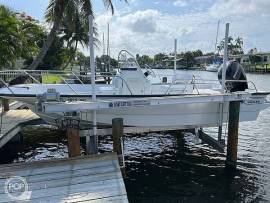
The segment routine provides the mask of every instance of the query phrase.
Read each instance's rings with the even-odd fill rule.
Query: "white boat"
[[[208,67],[207,65],[205,70],[211,72],[218,72],[219,68],[220,68],[221,64],[215,63],[211,63],[213,64],[209,64]]]
[[[168,126],[178,127],[177,126],[193,127],[218,126],[228,121],[228,106],[230,101],[241,101],[241,106],[240,121],[249,121],[256,120],[260,111],[270,106],[266,98],[269,93],[256,91],[252,93],[245,91],[223,93],[220,87],[214,89],[213,83],[198,81],[194,77],[189,80],[176,80],[172,83],[168,83],[163,77],[159,77],[152,69],[142,70],[133,58],[126,51],[122,51],[120,56],[125,56],[125,59],[120,59],[121,64],[118,72],[114,77],[111,85],[99,84],[94,85],[97,100],[93,102],[92,97],[93,86],[89,84],[24,84],[4,87],[0,89],[0,97],[23,102],[31,109],[47,122],[57,126],[62,122],[67,113],[77,112],[77,117],[82,121],[92,122],[92,110],[96,110],[96,118],[98,123],[105,124],[111,124],[113,118],[122,117],[125,125],[132,126],[159,127]],[[158,78],[160,82],[151,83],[151,77]]]
[[[219,69],[222,64],[222,62],[216,58],[217,46],[218,37],[219,33],[219,29],[220,19],[218,22],[216,36],[215,45],[214,54],[214,58],[212,63],[208,65],[207,65],[205,70],[211,72],[218,72]]]
[[[157,127],[167,127],[171,126],[176,127],[180,126],[189,128],[211,126],[221,126],[224,122],[228,122],[228,107],[230,102],[235,101],[241,101],[240,114],[240,121],[249,121],[256,120],[261,110],[270,106],[266,98],[269,93],[256,91],[252,92],[245,91],[248,86],[243,69],[235,61],[227,66],[227,45],[229,24],[226,25],[225,47],[223,56],[222,83],[222,88],[217,88],[212,85],[212,82],[202,82],[193,77],[187,80],[179,80],[176,73],[177,40],[175,40],[175,49],[174,74],[169,80],[167,76],[159,76],[151,69],[142,70],[138,64],[134,56],[124,50],[120,52],[118,59],[119,64],[119,69],[113,79],[112,84],[106,85],[95,85],[95,72],[93,38],[93,18],[91,15],[89,19],[90,33],[90,52],[91,84],[69,84],[66,80],[64,84],[28,84],[9,86],[3,80],[1,82],[6,86],[0,89],[0,97],[23,102],[31,109],[47,122],[56,125],[62,124],[68,119],[72,120],[77,119],[79,124],[91,122],[93,127],[93,134],[96,135],[96,124],[111,124],[113,118],[123,118],[124,124],[128,126]],[[39,82],[33,76],[26,71],[24,71],[33,81]],[[156,78],[155,82],[152,82],[151,78]],[[227,73],[230,80],[226,80]]]

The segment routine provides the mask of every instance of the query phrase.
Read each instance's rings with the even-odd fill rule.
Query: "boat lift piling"
[[[229,112],[228,131],[227,146],[226,163],[226,167],[232,168],[235,169],[237,165],[237,157],[238,137],[239,122],[240,106],[240,101],[230,101],[229,106]],[[223,93],[225,93],[226,77],[226,70],[228,58],[228,45],[229,27],[229,23],[226,23],[225,38],[224,50],[223,57],[222,78],[222,85]],[[219,139],[222,132],[222,127],[223,126],[219,127]],[[222,112],[222,119],[223,117],[223,110]]]
[[[9,100],[7,99],[2,99],[2,101],[3,111],[6,112],[10,110],[9,105]]]
[[[121,118],[115,118],[113,119],[112,120],[112,133],[113,147],[113,151],[117,153],[119,164],[121,168],[121,171],[124,177],[125,177],[125,164],[124,157],[123,140],[124,132],[123,119]]]
[[[229,168],[235,169],[237,166],[237,157],[238,141],[238,137],[239,121],[240,105],[240,101],[231,101],[229,105],[229,116],[228,129],[227,148],[226,163],[226,167]]]
[[[92,101],[95,102],[96,100],[96,92],[95,79],[96,75],[95,66],[94,47],[93,28],[94,30],[93,21],[93,16],[91,15],[89,15],[89,40],[90,58],[91,76],[92,95]],[[92,112],[93,126],[93,135],[88,138],[90,139],[88,139],[90,147],[92,147],[94,153],[97,154],[98,152],[98,144],[97,127],[96,110],[93,110]]]
[[[79,129],[77,129],[73,127],[67,127],[66,133],[67,131],[68,147],[68,153],[69,157],[74,157],[79,156],[81,155],[80,148],[80,140]]]
[[[224,94],[226,91],[225,84],[226,86],[226,72],[228,57],[228,43],[229,27],[229,23],[226,23],[225,34],[225,38],[224,49],[223,58],[222,75],[222,90]],[[224,113],[223,110],[224,102],[223,102],[219,104],[220,110],[220,124],[218,128],[218,141],[221,142],[222,140],[222,132],[223,114]],[[218,26],[219,28],[219,24],[218,22]]]

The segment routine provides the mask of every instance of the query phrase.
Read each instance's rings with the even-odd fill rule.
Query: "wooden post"
[[[123,154],[122,148],[122,144],[121,140],[123,137],[124,132],[123,123],[123,119],[121,118],[114,118],[112,121],[112,129],[113,147],[113,151],[117,153],[119,162],[121,168],[122,176],[125,177],[126,177],[125,166]]]
[[[113,146],[113,151],[117,153],[118,155],[122,155],[123,154],[122,152],[121,139],[123,136],[123,119],[121,118],[114,118],[112,121],[112,130]]]
[[[237,165],[237,156],[238,136],[239,121],[240,105],[240,101],[231,101],[229,105],[229,116],[228,133],[227,148],[226,167],[232,168],[235,169]]]
[[[69,157],[81,156],[80,155],[80,142],[79,129],[72,128],[68,127],[67,129],[68,145],[68,151]]]
[[[5,112],[10,110],[9,107],[9,100],[7,99],[2,99],[3,112],[4,111]]]

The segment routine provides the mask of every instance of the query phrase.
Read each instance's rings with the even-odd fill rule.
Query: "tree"
[[[64,45],[64,41],[59,37],[57,35],[52,44],[48,50],[43,60],[38,66],[37,68],[40,70],[44,70],[48,69],[50,70],[63,69],[63,67],[64,66],[61,66],[69,61],[69,53],[71,52],[69,47],[65,47]],[[28,65],[32,63],[33,59],[33,57],[31,57],[23,63],[25,64],[27,69]],[[46,39],[46,34],[45,37],[42,39]]]
[[[139,65],[143,67],[144,65],[148,65],[153,64],[153,60],[154,62],[153,58],[149,57],[151,56],[145,55],[139,56],[139,54],[137,54],[136,57],[136,59]]]
[[[243,47],[242,49],[243,45],[243,39],[239,37],[238,36],[235,40],[235,47],[237,54],[243,54]]]
[[[192,67],[194,63],[194,56],[193,52],[187,51],[189,52],[184,53],[183,59],[186,63],[186,67],[189,68],[187,67]]]
[[[82,52],[78,51],[76,51],[76,62],[80,67],[80,73],[82,70],[82,66],[86,67],[85,66],[86,62],[86,57]]]
[[[203,56],[203,52],[200,50],[195,50],[197,51],[193,51],[193,57]]]
[[[110,57],[111,56],[105,55],[100,56],[102,57],[96,57],[96,61],[97,67],[101,72],[111,72],[111,67],[117,67],[118,63],[119,62],[115,59]],[[109,66],[109,60],[110,62],[110,69]]]
[[[256,54],[257,52],[257,48],[256,47],[251,49],[248,51],[248,54]]]
[[[154,62],[156,63],[160,63],[166,58],[167,58],[166,54],[162,53],[157,53],[159,54],[154,55]]]
[[[262,62],[262,57],[257,55],[249,55],[249,57],[251,64],[255,64],[261,62]]]
[[[39,64],[40,64],[58,32],[63,24],[64,21],[67,21],[69,26],[71,26],[74,21],[73,17],[77,15],[76,12],[79,11],[83,17],[83,19],[87,20],[89,15],[93,15],[92,5],[92,1],[88,0],[50,0],[49,4],[46,11],[45,17],[47,22],[51,24],[52,24],[52,28],[41,50],[39,54],[29,67],[29,69],[36,69],[38,65]],[[114,9],[113,7],[112,0],[103,0],[104,6],[111,9],[112,13],[114,13]]]
[[[239,37],[237,37],[234,41],[233,39],[230,35],[228,38],[228,54],[231,55],[243,54],[244,53],[243,50],[243,39]],[[219,53],[224,49],[225,39],[223,39],[217,47]]]
[[[213,52],[209,52],[202,55],[206,56],[214,56],[216,54]]]
[[[0,68],[10,68],[14,67],[15,63],[18,58],[27,58],[34,55],[38,52],[38,46],[35,39],[36,35],[41,33],[42,29],[34,22],[28,20],[24,20],[18,19],[13,11],[2,5],[0,5],[0,40],[1,44],[0,49]]]
[[[71,20],[69,16],[64,16],[63,19],[63,25],[60,31],[61,33],[61,38],[64,40],[68,47],[70,52],[68,53],[69,57],[68,61],[63,68],[65,68],[75,59],[77,50],[78,48],[78,44],[80,44],[83,48],[88,46],[89,41],[89,37],[88,32],[89,34],[89,28],[88,23],[89,23],[88,19],[85,19],[83,14],[80,12],[79,8],[75,7],[76,10],[71,18]],[[94,25],[94,43],[97,48],[99,44],[100,43],[97,38],[98,36],[96,25]]]

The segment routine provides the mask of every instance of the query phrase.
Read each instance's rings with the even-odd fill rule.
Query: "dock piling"
[[[7,99],[2,99],[3,111],[6,112],[10,110],[9,105],[9,100]]]
[[[68,151],[69,157],[73,157],[80,156],[80,139],[79,130],[74,128],[68,127],[67,130],[68,146]]]
[[[231,101],[229,105],[229,116],[228,131],[227,150],[226,163],[226,167],[232,168],[235,169],[237,165],[237,157],[238,137],[239,120],[240,106],[240,101]]]
[[[113,119],[112,120],[112,131],[113,147],[113,151],[117,153],[119,159],[120,165],[124,166],[124,161],[122,156],[123,154],[122,145],[121,141],[123,137],[124,131],[123,123],[123,119],[121,118],[115,118]]]

